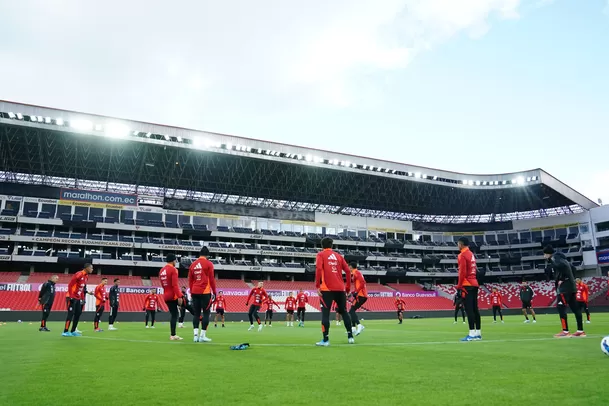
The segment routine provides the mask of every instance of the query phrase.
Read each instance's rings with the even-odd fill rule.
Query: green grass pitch
[[[313,344],[321,338],[319,322],[308,322],[305,328],[287,327],[279,321],[261,331],[247,331],[248,323],[228,323],[226,328],[208,329],[212,344],[192,343],[192,328],[179,329],[183,342],[169,342],[168,323],[158,323],[156,330],[144,329],[143,323],[118,323],[118,331],[94,333],[90,322],[79,325],[84,337],[61,338],[61,323],[48,323],[52,333],[39,333],[37,323],[11,323],[0,326],[0,405],[7,405],[163,405],[174,404],[197,405],[452,405],[609,405],[609,386],[607,382],[609,358],[600,351],[600,338],[609,334],[609,314],[593,314],[593,324],[585,326],[589,338],[553,339],[560,326],[557,314],[539,315],[537,324],[523,324],[523,317],[507,317],[504,324],[491,324],[491,318],[483,318],[483,341],[464,343],[457,341],[467,333],[465,325],[446,319],[406,320],[402,326],[394,320],[363,322],[367,329],[348,346],[344,327],[332,323],[329,348],[317,348]],[[229,345],[250,342],[251,348],[244,351],[229,351]]]

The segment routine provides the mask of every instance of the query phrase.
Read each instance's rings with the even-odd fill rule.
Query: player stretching
[[[248,331],[254,329],[254,319],[259,325],[258,332],[262,331],[263,326],[262,326],[258,312],[263,303],[268,297],[267,293],[263,287],[263,282],[258,282],[258,286],[252,289],[246,301],[246,306],[249,306],[249,305],[250,299],[254,298],[250,307],[249,307],[248,316],[250,322],[250,326]]]
[[[556,253],[551,245],[547,245],[543,250],[545,258],[550,262],[553,271],[557,293],[557,307],[561,320],[562,328],[562,332],[555,335],[556,338],[571,337],[586,337],[583,327],[583,322],[581,310],[576,301],[576,286],[571,265],[562,253]],[[577,332],[571,335],[569,331],[567,319],[567,305],[575,315],[577,326]]]
[[[305,290],[301,289],[298,294],[296,298],[297,302],[297,318],[299,322],[299,326],[304,327],[306,307],[306,305],[308,302],[308,295],[303,291]]]
[[[263,303],[267,305],[267,309],[265,313],[265,321],[264,325],[266,326],[268,320],[269,326],[270,327],[272,327],[272,321],[274,309],[275,306],[279,307],[279,305],[273,300],[271,295],[268,295],[267,300]]]
[[[218,318],[220,315],[222,326],[223,329],[225,326],[225,320],[226,302],[225,298],[223,296],[223,292],[219,290],[218,294],[213,303],[214,304],[216,313],[214,323],[214,327],[217,327]]]
[[[94,328],[95,332],[102,332],[103,330],[99,328],[99,324],[104,311],[105,310],[106,302],[108,298],[108,294],[106,290],[106,287],[108,279],[106,278],[102,278],[101,283],[95,288],[94,295],[96,299],[96,312],[94,320]]]
[[[587,317],[586,323],[590,325],[590,313],[588,307],[589,288],[579,277],[576,280],[577,293],[576,291],[576,299],[583,314],[584,310]]]
[[[292,292],[290,292],[288,297],[286,299],[285,305],[284,307],[286,311],[287,315],[286,316],[286,326],[291,327],[293,327],[294,315],[294,310],[296,306],[296,300],[294,297]]]
[[[497,288],[493,288],[492,290],[491,297],[491,304],[492,306],[494,323],[496,323],[496,317],[497,313],[499,313],[501,322],[504,323],[502,312],[502,297]]]
[[[452,324],[457,324],[458,315],[459,311],[461,311],[463,322],[464,325],[465,323],[465,312],[463,296],[461,291],[457,290],[457,291],[454,296],[453,303],[454,309],[455,307],[454,316],[454,323]]]
[[[194,342],[211,342],[212,340],[205,336],[209,323],[211,305],[213,301],[212,298],[216,296],[216,284],[213,264],[206,258],[209,254],[209,249],[205,246],[200,249],[200,255],[198,259],[192,263],[189,269],[188,279],[192,301],[192,307],[194,311],[193,318],[193,322]],[[199,324],[201,324],[201,329],[199,335]]]
[[[42,308],[42,312],[41,325],[38,331],[47,332],[51,332],[46,326],[46,322],[47,320],[54,302],[56,290],[55,285],[58,280],[59,279],[57,275],[53,275],[47,282],[42,285],[39,295],[38,300],[39,304]]]
[[[335,303],[332,310],[333,311],[335,312],[336,324],[338,326],[340,326],[341,325],[341,321],[342,319],[340,315],[337,310]]]
[[[157,295],[157,291],[156,288],[152,288],[149,295],[146,296],[143,310],[146,312],[145,319],[145,328],[154,328],[156,313],[158,310],[158,303],[159,299]],[[149,321],[152,323],[148,326]]]
[[[353,301],[349,313],[354,331],[355,337],[361,334],[365,327],[360,322],[356,312],[365,304],[368,299],[366,284],[366,282],[361,272],[357,268],[357,264],[351,262],[350,267],[354,284]]]
[[[344,324],[348,334],[348,344],[354,344],[352,323],[350,316],[346,309],[347,299],[347,295],[351,289],[351,283],[350,270],[344,258],[339,254],[332,250],[333,241],[330,237],[326,237],[321,240],[322,251],[317,254],[316,261],[316,274],[315,279],[317,291],[322,307],[322,341],[315,344],[318,346],[329,346],[330,311],[333,302],[337,304],[337,309],[343,318]],[[343,271],[346,276],[346,284],[343,280]]]
[[[397,315],[399,322],[398,324],[403,324],[403,313],[405,309],[406,305],[406,302],[400,297],[398,292],[397,296],[396,294],[395,304],[397,312]]]
[[[90,275],[94,267],[87,262],[82,270],[73,275],[68,285],[67,300],[67,308],[68,312],[63,334],[64,337],[81,336],[82,334],[76,331],[77,327],[82,311],[82,300],[84,302],[86,285],[88,281],[89,273]]]
[[[114,323],[116,319],[119,308],[119,297],[120,293],[119,291],[120,279],[116,278],[114,281],[114,285],[111,287],[109,295],[110,306],[110,310],[109,323],[108,330],[118,330],[114,327]]]
[[[176,331],[179,310],[177,308],[183,304],[183,297],[178,282],[178,272],[175,266],[177,261],[175,254],[168,254],[166,258],[167,264],[159,271],[159,278],[164,291],[163,298],[168,307],[171,316],[170,323],[170,340],[182,340],[182,337],[177,336]]]
[[[532,307],[532,300],[534,296],[534,293],[532,289],[525,280],[523,281],[520,288],[520,299],[522,303],[522,312],[525,317],[525,324],[530,322],[529,318],[527,314],[528,309],[533,319],[533,323],[536,323],[536,315],[534,310]]]
[[[478,307],[478,298],[479,284],[477,278],[477,271],[476,258],[470,250],[468,246],[470,241],[464,237],[458,239],[458,245],[460,252],[458,255],[458,281],[457,290],[463,292],[464,296],[464,304],[468,320],[469,328],[469,334],[460,341],[477,341],[482,339],[481,334],[481,319]]]

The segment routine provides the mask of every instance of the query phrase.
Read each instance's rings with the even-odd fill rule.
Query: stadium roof
[[[481,175],[465,174],[258,140],[43,107],[0,101],[0,181],[120,191],[143,195],[255,206],[423,221],[450,222],[492,222],[573,213],[597,207],[595,203],[540,169],[514,173]]]

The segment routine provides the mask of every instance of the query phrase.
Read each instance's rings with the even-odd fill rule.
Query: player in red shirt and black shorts
[[[209,342],[212,340],[206,337],[206,333],[209,322],[210,311],[213,300],[216,295],[216,284],[213,264],[206,258],[209,254],[209,249],[205,246],[201,248],[199,258],[190,265],[188,277],[193,311],[193,320],[194,342]],[[201,323],[201,330],[199,336],[199,326]]]
[[[396,294],[395,304],[397,312],[397,316],[399,321],[398,325],[403,323],[403,313],[406,307],[406,303],[399,295],[399,293]]]
[[[152,288],[149,295],[146,296],[143,310],[146,312],[145,321],[145,328],[155,328],[154,325],[155,324],[156,312],[158,311],[158,307],[159,299],[157,295],[157,288]],[[150,327],[148,325],[150,319],[151,324]]]
[[[356,329],[354,333],[357,337],[364,330],[364,326],[360,322],[356,312],[358,310],[365,304],[368,299],[368,295],[365,280],[361,272],[357,268],[357,263],[351,263],[350,267],[354,285],[353,300],[349,313],[352,323],[352,327]]]
[[[102,278],[100,285],[95,288],[94,295],[96,299],[96,313],[94,319],[94,330],[97,332],[101,332],[104,331],[100,329],[99,326],[100,321],[103,314],[108,296],[106,289],[106,285],[108,280],[107,278]]]
[[[173,254],[168,254],[166,258],[167,264],[159,271],[159,277],[161,285],[164,291],[163,298],[168,307],[171,316],[170,321],[170,340],[181,340],[183,339],[176,334],[176,330],[179,314],[178,306],[182,306],[183,300],[183,296],[178,281],[178,272],[175,266],[177,262],[176,256]]]
[[[266,303],[267,309],[265,315],[265,321],[264,325],[266,326],[268,320],[269,326],[272,326],[272,321],[274,309],[275,306],[279,307],[279,305],[273,300],[271,295],[269,295],[264,303],[265,305]]]
[[[463,341],[476,341],[481,340],[481,318],[478,306],[478,298],[479,284],[477,278],[477,271],[476,258],[468,247],[469,241],[465,236],[458,239],[458,246],[460,250],[458,257],[458,278],[457,291],[461,291],[464,298],[464,303],[469,325],[469,334],[461,340]]]
[[[304,327],[306,307],[306,305],[308,302],[308,295],[303,291],[305,290],[301,289],[300,290],[296,298],[297,304],[297,318],[300,327]]]
[[[73,275],[68,285],[68,289],[66,297],[67,311],[67,318],[62,336],[69,337],[83,335],[76,331],[79,320],[82,313],[82,306],[85,299],[86,285],[88,281],[89,274],[93,272],[93,266],[87,262],[82,270]]]
[[[586,313],[587,319],[586,323],[590,325],[590,314],[588,306],[589,290],[588,286],[580,278],[576,278],[576,300],[578,303],[581,310]]]
[[[323,251],[319,252],[316,259],[316,274],[315,278],[316,286],[322,307],[322,341],[315,344],[318,346],[329,346],[330,311],[333,302],[336,303],[338,312],[341,314],[348,334],[348,344],[354,344],[351,318],[346,309],[347,301],[347,294],[350,293],[351,283],[350,270],[344,258],[339,254],[332,250],[333,240],[328,237],[324,237],[321,242]],[[343,271],[346,276],[346,285],[343,279]]]
[[[249,307],[248,316],[250,323],[249,331],[254,328],[254,320],[256,320],[259,327],[258,332],[262,331],[263,326],[262,326],[258,312],[260,308],[264,302],[268,297],[267,293],[263,287],[263,282],[258,282],[257,287],[252,289],[248,297],[246,302],[246,306],[249,306],[250,300],[252,298],[252,303],[250,307]]]
[[[492,322],[496,323],[496,317],[497,313],[499,313],[501,322],[504,323],[503,319],[502,310],[501,305],[502,307],[502,300],[501,293],[499,293],[497,288],[493,288],[492,290],[491,297],[490,297],[493,313],[493,317],[494,321]]]
[[[226,327],[225,326],[225,320],[226,302],[225,298],[223,296],[223,291],[219,291],[218,294],[213,303],[213,306],[215,306],[216,315],[215,316],[214,327],[218,327],[217,326],[218,317],[220,316],[222,324],[222,328]]]
[[[286,318],[286,326],[291,327],[293,327],[294,316],[294,312],[296,305],[296,300],[294,296],[293,297],[293,292],[290,292],[288,297],[286,299],[285,305],[284,307],[287,313]]]

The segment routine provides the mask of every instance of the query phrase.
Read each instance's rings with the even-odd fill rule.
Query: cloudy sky
[[[151,0],[88,2],[73,0],[22,0],[2,3],[0,14],[0,99],[9,100],[172,125],[319,148],[468,173],[502,173],[541,167],[591,198],[609,202],[609,4],[607,0],[263,0],[205,0],[174,2]]]

